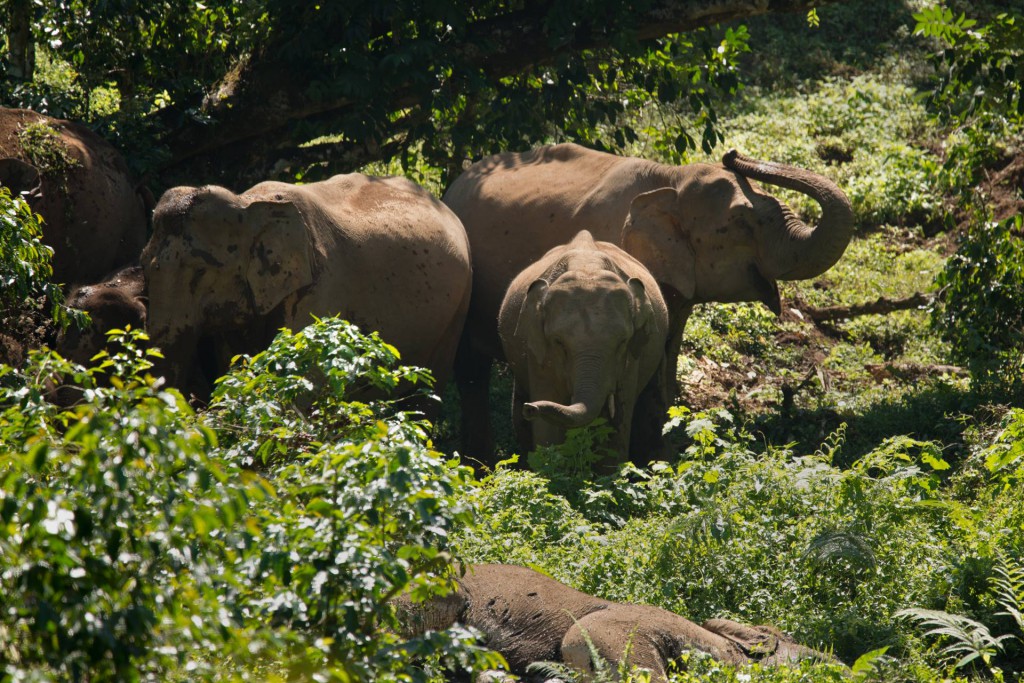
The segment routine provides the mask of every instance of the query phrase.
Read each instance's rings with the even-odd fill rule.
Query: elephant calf
[[[85,311],[90,315],[91,324],[82,330],[72,325],[58,335],[57,350],[62,356],[79,364],[86,365],[107,343],[106,333],[113,329],[123,329],[127,326],[140,330],[145,329],[147,310],[144,279],[141,267],[131,266],[118,271],[101,282],[74,288],[65,302],[68,307]]]
[[[712,619],[700,625],[658,607],[615,603],[582,593],[533,570],[517,566],[485,564],[469,566],[464,576],[457,579],[457,590],[450,595],[421,604],[413,604],[406,594],[394,601],[407,636],[450,627],[457,622],[483,632],[487,646],[503,654],[512,672],[521,675],[533,661],[562,661],[587,674],[592,673],[589,640],[604,659],[614,664],[625,658],[627,665],[650,669],[654,681],[666,683],[668,666],[686,651],[698,650],[709,654],[718,660],[735,665],[757,660],[764,664],[778,664],[807,658],[834,661],[829,655],[796,643],[791,637],[770,626],[749,626],[724,619]]]
[[[639,261],[609,242],[596,242],[588,231],[580,231],[570,243],[551,250],[516,276],[507,291],[499,313],[499,330],[505,355],[515,376],[513,416],[522,449],[562,442],[567,428],[585,425],[604,415],[615,430],[611,447],[616,457],[605,465],[620,464],[628,455],[634,406],[640,393],[663,363],[668,326],[668,313],[657,283]],[[523,420],[532,421],[529,433]]]

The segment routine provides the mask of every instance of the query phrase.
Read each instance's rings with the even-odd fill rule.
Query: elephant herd
[[[94,326],[64,333],[57,346],[70,359],[85,363],[103,346],[107,328],[144,327],[165,357],[161,370],[170,384],[202,401],[235,354],[260,352],[281,327],[299,328],[317,317],[339,315],[381,335],[400,350],[404,363],[430,368],[440,385],[454,376],[462,404],[463,451],[487,463],[494,463],[487,386],[493,361],[507,361],[514,377],[513,420],[522,449],[559,442],[569,428],[605,418],[614,431],[605,467],[657,457],[666,410],[675,396],[675,373],[683,330],[694,305],[704,302],[760,301],[779,313],[778,280],[813,278],[831,267],[843,253],[854,231],[850,203],[835,183],[810,171],[728,153],[720,164],[666,165],[563,144],[485,157],[453,181],[441,201],[407,179],[349,174],[303,185],[267,181],[238,194],[219,186],[173,187],[157,201],[131,180],[124,161],[113,147],[82,126],[22,110],[0,108],[0,183],[21,194],[44,219],[44,241],[54,248],[54,278],[68,286],[67,304],[90,312]],[[529,569],[481,564],[459,578],[453,594],[423,605],[396,599],[410,631],[445,627],[457,621],[479,628],[517,671],[537,660],[562,660],[586,671],[592,647],[613,661],[625,655],[664,682],[666,667],[685,649],[699,649],[727,662],[773,662],[820,655],[773,629],[715,619],[700,626],[659,608],[618,604],[585,595]],[[819,202],[823,216],[813,228],[753,180],[801,192]]]
[[[314,317],[338,315],[379,333],[402,352],[403,362],[429,368],[441,385],[453,375],[461,398],[463,452],[490,465],[494,459],[487,398],[492,361],[507,361],[514,377],[513,420],[522,449],[561,442],[567,429],[605,417],[614,432],[605,468],[630,458],[643,463],[659,455],[661,427],[676,390],[675,371],[683,330],[695,303],[759,301],[779,312],[777,280],[813,278],[831,267],[844,252],[853,232],[852,212],[845,194],[826,177],[784,164],[756,161],[730,151],[720,164],[667,165],[561,144],[483,158],[460,175],[440,200],[407,179],[347,174],[303,186],[267,180],[239,194],[220,186],[172,187],[155,203],[130,182],[124,162],[111,146],[81,126],[21,110],[0,109],[0,182],[22,193],[44,218],[45,240],[54,247],[54,278],[69,285],[69,304],[91,312],[95,328],[71,333],[60,342],[65,355],[84,361],[103,344],[102,331],[116,325],[144,326],[166,358],[161,370],[172,385],[202,400],[234,355],[262,351],[281,327],[300,328]],[[821,220],[811,227],[753,180],[803,192],[821,204]],[[25,134],[34,127],[51,130],[49,143],[65,148],[66,164],[56,169],[39,161]]]

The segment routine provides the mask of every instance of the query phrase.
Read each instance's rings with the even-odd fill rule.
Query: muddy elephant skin
[[[90,315],[91,324],[82,330],[73,325],[58,334],[56,349],[62,356],[81,365],[87,365],[98,352],[107,347],[107,332],[114,329],[124,329],[129,326],[133,329],[144,330],[146,325],[147,307],[144,276],[141,267],[136,265],[125,268],[94,284],[80,286],[71,290],[65,303],[68,307],[84,311]]]
[[[116,269],[136,261],[146,241],[149,215],[153,202],[151,193],[131,180],[124,158],[113,146],[82,125],[20,109],[0,108],[0,183],[26,198],[33,211],[43,217],[43,242],[53,248],[53,281],[70,286],[96,282]]]
[[[663,361],[668,325],[667,310],[656,281],[638,261],[610,242],[595,242],[589,232],[581,231],[569,244],[556,247],[521,272],[510,285],[499,312],[499,328],[504,352],[515,377],[513,418],[524,454],[535,446],[562,443],[567,428],[584,426],[603,416],[614,430],[610,446],[612,453],[601,466],[610,470],[627,459],[634,404]]]
[[[829,269],[842,255],[853,233],[853,215],[848,199],[832,181],[820,175],[788,165],[753,160],[731,151],[720,164],[667,165],[594,151],[569,143],[521,153],[504,153],[481,159],[455,180],[443,198],[463,222],[470,241],[474,271],[473,294],[456,370],[462,403],[464,451],[486,459],[492,447],[485,401],[491,360],[504,358],[495,322],[507,287],[522,269],[585,228],[597,239],[618,245],[642,263],[660,285],[670,316],[666,371],[658,382],[658,391],[646,392],[634,418],[646,426],[639,433],[634,423],[634,440],[645,434],[632,450],[658,449],[667,407],[675,395],[675,368],[684,327],[693,305],[704,302],[761,301],[777,312],[781,309],[776,281],[813,278]],[[751,181],[775,185],[807,194],[822,206],[822,217],[815,227],[803,223],[788,206]]]
[[[153,344],[161,348],[167,360],[161,369],[172,385],[181,387],[198,356],[215,357],[217,367],[203,369],[210,378],[224,373],[231,355],[263,351],[280,328],[302,329],[316,317],[339,315],[368,331],[375,330],[402,353],[402,363],[427,367],[441,385],[449,375],[468,304],[471,272],[467,239],[459,221],[447,207],[416,184],[403,178],[380,178],[351,173],[304,185],[265,181],[238,195],[219,186],[173,188],[163,195],[154,213],[154,233],[140,258],[149,293],[148,331]],[[217,348],[203,351],[212,338]]]
[[[456,623],[474,627],[483,633],[486,645],[504,655],[512,673],[522,675],[530,663],[541,661],[563,661],[587,675],[592,671],[588,637],[603,658],[614,664],[623,659],[628,645],[627,665],[650,669],[655,682],[666,683],[668,665],[686,651],[702,651],[725,663],[738,664],[755,661],[765,664],[778,664],[808,658],[834,662],[831,656],[799,644],[779,630],[769,626],[752,627],[725,619],[712,619],[700,625],[658,607],[615,603],[582,593],[533,570],[517,566],[485,564],[468,566],[464,575],[456,579],[457,590],[448,596],[423,604],[413,604],[404,594],[395,601],[406,636],[446,628]]]

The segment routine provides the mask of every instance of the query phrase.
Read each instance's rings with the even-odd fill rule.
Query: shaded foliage
[[[156,352],[137,349],[138,333],[114,332],[124,350],[100,356],[92,369],[77,368],[45,352],[37,352],[22,372],[0,365],[0,447],[5,453],[0,468],[0,680],[87,680],[91,681],[212,680],[259,675],[263,681],[310,677],[326,681],[428,680],[431,661],[467,669],[500,666],[500,659],[474,646],[472,633],[457,629],[406,640],[398,637],[388,599],[409,588],[419,600],[447,590],[448,537],[455,525],[470,522],[470,510],[455,498],[466,474],[430,448],[423,425],[410,415],[371,403],[346,403],[345,389],[416,376],[418,371],[397,368],[395,351],[338,320],[324,320],[305,333],[289,334],[223,380],[213,407],[199,420],[179,394],[146,373]],[[247,385],[309,385],[324,375],[332,378],[313,403],[334,406],[360,418],[338,421],[333,412],[303,411],[302,433],[288,439],[295,396],[282,391],[279,405]],[[85,402],[64,411],[45,401],[47,377],[71,374],[84,389]],[[239,465],[248,453],[239,445],[261,443],[268,435],[287,452],[261,476]],[[104,387],[97,380],[100,374],[111,376]],[[358,353],[338,349],[349,342]]]

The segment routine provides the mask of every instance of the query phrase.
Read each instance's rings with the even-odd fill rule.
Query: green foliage
[[[1021,615],[1021,609],[1024,605],[1024,566],[999,553],[993,575],[988,579],[997,603],[1004,610],[996,614],[1011,616],[1019,632],[993,636],[988,626],[966,616],[941,611],[912,608],[898,611],[895,616],[909,619],[928,629],[924,636],[937,636],[948,642],[940,650],[941,656],[952,662],[952,669],[959,669],[979,659],[993,674],[993,658],[1004,650],[1004,642],[1014,639],[1024,643],[1024,620]]]
[[[1019,395],[1024,378],[1024,224],[1020,215],[999,222],[978,221],[965,233],[958,251],[948,261],[937,281],[942,290],[941,306],[936,308],[933,321],[949,344],[954,358],[966,364],[983,388],[995,389],[998,394]]]
[[[51,260],[53,252],[52,248],[42,243],[41,218],[33,213],[27,203],[20,197],[12,196],[8,188],[0,186],[0,320],[10,320],[25,304],[28,299],[45,298],[49,303],[52,318],[65,326],[70,320],[67,310],[62,307],[63,295],[59,287],[50,282],[52,271]]]
[[[427,370],[398,365],[399,353],[375,332],[365,336],[353,325],[336,319],[319,322],[296,333],[283,329],[267,350],[251,358],[238,358],[231,373],[219,379],[211,400],[211,410],[203,417],[225,435],[221,445],[232,457],[245,466],[314,451],[324,443],[376,434],[381,419],[396,415],[399,406],[410,401],[410,396],[386,400],[382,397],[416,385],[429,387],[433,380]],[[417,392],[423,402],[427,400],[427,388]]]
[[[45,122],[40,122],[27,125],[18,132],[18,143],[33,164],[43,175],[51,175],[56,178],[63,177],[68,169],[78,164],[77,160],[69,154],[65,145],[58,132]]]
[[[448,538],[455,526],[470,523],[470,509],[455,497],[468,475],[431,449],[422,424],[389,403],[345,403],[354,387],[392,387],[401,379],[423,377],[422,371],[398,368],[394,350],[338,320],[324,320],[297,334],[283,333],[269,351],[236,368],[219,386],[217,399],[207,415],[196,417],[179,394],[146,373],[156,352],[137,349],[138,333],[113,332],[123,351],[100,356],[97,369],[76,368],[48,353],[36,353],[23,371],[4,367],[0,380],[0,449],[7,453],[0,467],[0,680],[88,680],[92,681],[290,679],[298,677],[327,681],[426,681],[440,664],[470,670],[499,665],[498,659],[473,645],[473,635],[461,629],[404,640],[398,636],[389,599],[407,589],[418,601],[447,590]],[[48,377],[71,375],[84,389],[84,401],[66,412],[45,401]],[[268,434],[286,450],[259,475],[241,467],[244,445],[264,444]],[[267,387],[280,392],[281,404],[273,405]],[[97,386],[98,373],[110,374],[108,386]]]
[[[958,18],[947,6],[926,7],[914,17],[917,22],[915,33],[939,39],[944,46],[933,58],[939,80],[931,94],[930,104],[941,109],[945,116],[963,122],[976,116],[1002,116],[1024,124],[1024,95],[1021,84],[1024,79],[1024,35],[1021,28],[1022,17],[1006,13],[999,14],[983,26],[961,14]]]
[[[975,567],[992,567],[1000,553],[1020,553],[1009,530],[1024,524],[1024,501],[994,478],[989,486],[975,487],[977,497],[963,504],[951,498],[945,484],[951,468],[937,444],[905,437],[891,440],[843,470],[833,464],[841,458],[845,436],[837,432],[815,454],[802,456],[783,449],[759,446],[756,438],[732,424],[727,414],[674,411],[674,424],[687,432],[691,443],[679,461],[604,483],[607,505],[594,507],[586,495],[569,496],[553,493],[556,485],[531,473],[500,470],[475,488],[469,500],[478,508],[479,525],[459,531],[457,546],[465,558],[475,561],[507,561],[534,566],[582,590],[611,599],[660,605],[696,621],[724,615],[749,623],[773,623],[793,633],[799,641],[821,646],[830,643],[846,662],[884,646],[904,664],[879,659],[873,668],[880,681],[898,674],[917,680],[934,680],[935,674],[907,672],[911,656],[934,656],[918,645],[911,629],[892,615],[909,604],[972,604],[975,618],[997,619],[998,604],[985,606],[987,568],[975,580]]]
[[[24,373],[15,374],[22,386],[5,382],[0,399],[5,415],[0,439],[8,455],[3,465],[0,540],[0,572],[5,608],[0,616],[7,646],[2,680],[20,680],[29,671],[40,668],[55,680],[134,681],[150,672],[178,667],[208,647],[221,647],[224,639],[217,632],[219,606],[210,583],[196,596],[193,576],[217,576],[218,548],[209,535],[225,526],[213,511],[237,509],[264,493],[253,477],[246,475],[234,487],[223,486],[229,474],[203,453],[216,441],[211,431],[186,425],[190,411],[179,395],[160,392],[154,380],[142,374],[151,363],[129,348],[109,359],[124,375],[111,388],[90,388],[89,401],[64,414],[43,406],[33,378],[57,367],[46,354],[36,354]]]
[[[1018,486],[1024,481],[1024,410],[1013,409],[1003,418],[1000,432],[996,435],[991,444],[982,450],[985,469],[1006,488]]]

